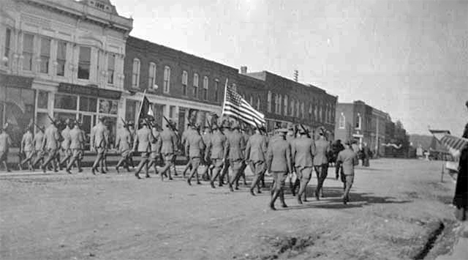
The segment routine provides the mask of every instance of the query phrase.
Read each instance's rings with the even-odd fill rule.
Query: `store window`
[[[129,100],[127,100],[126,103],[125,120],[128,121],[133,121],[135,122],[137,115],[137,109],[139,106],[139,101]]]
[[[67,43],[64,41],[58,41],[57,52],[57,58],[56,63],[57,61],[57,66],[56,75],[59,76],[64,76],[65,74],[66,57],[67,47]]]
[[[11,30],[10,28],[6,28],[5,39],[5,43],[4,56],[6,59],[4,65],[7,66],[9,65],[10,54],[11,50]]]
[[[79,50],[79,54],[78,73],[78,78],[80,79],[84,79],[89,80],[90,76],[91,58],[91,49],[92,48],[88,47],[81,46]]]
[[[30,34],[24,34],[23,37],[23,70],[32,71],[33,61],[34,39],[34,35]]]
[[[114,100],[103,99],[99,99],[99,113],[107,114],[116,115],[118,110],[118,101]]]
[[[38,100],[37,104],[38,108],[45,109],[49,108],[48,107],[48,92],[42,91],[38,91]]]
[[[116,56],[115,54],[109,54],[108,56],[108,60],[107,77],[107,83],[113,85],[114,83],[115,66],[115,62]]]
[[[76,110],[77,108],[77,96],[66,95],[62,94],[57,94],[55,95],[54,108],[59,109],[72,110]]]
[[[85,112],[96,112],[97,110],[97,98],[96,98],[81,96],[80,99],[80,103],[79,110]]]
[[[40,59],[40,72],[46,74],[50,73],[49,72],[50,54],[51,42],[50,38],[48,38],[42,37],[41,40]]]

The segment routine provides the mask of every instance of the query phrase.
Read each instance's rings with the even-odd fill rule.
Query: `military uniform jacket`
[[[152,128],[152,133],[154,140],[151,144],[151,151],[154,152],[159,153],[161,148],[160,133],[154,128]]]
[[[314,166],[313,159],[316,152],[315,142],[311,139],[304,136],[295,139],[292,143],[291,151],[293,160],[296,167],[310,167]]]
[[[34,141],[32,133],[28,132],[27,132],[23,135],[22,139],[21,144],[22,151],[29,152],[34,150]]]
[[[161,153],[164,154],[174,154],[176,150],[177,146],[177,137],[173,131],[168,129],[164,129],[160,134],[161,142]]]
[[[209,150],[210,151],[211,159],[223,159],[227,157],[229,147],[229,143],[226,136],[220,132],[212,134],[211,142],[208,144],[207,150]]]
[[[116,139],[116,147],[118,147],[120,152],[124,152],[130,150],[132,147],[132,137],[130,131],[125,128],[122,128],[118,133]]]
[[[69,148],[72,149],[82,149],[82,145],[84,141],[84,136],[83,138],[82,130],[78,128],[73,128],[73,129],[69,131],[70,144]]]
[[[261,134],[256,133],[249,138],[247,142],[245,153],[246,157],[246,159],[251,161],[254,162],[264,162],[266,158],[267,148],[266,141],[264,137],[265,136],[259,135]]]
[[[10,136],[4,131],[4,132],[0,134],[0,152],[8,152],[12,141],[11,140]]]
[[[42,150],[44,138],[44,133],[43,135],[42,131],[38,131],[40,132],[37,132],[34,138],[34,143],[36,152],[37,151]]]
[[[325,138],[320,138],[319,140],[315,141],[316,151],[316,152],[314,155],[314,164],[315,166],[319,166],[324,164],[328,164],[328,160],[327,155],[329,151],[329,142],[324,139]]]
[[[92,144],[97,148],[104,148],[108,145],[107,144],[106,127],[104,125],[100,124],[99,124],[92,128],[91,133],[91,144]]]
[[[188,137],[186,146],[186,150],[190,158],[200,158],[203,156],[204,148],[205,150],[205,145],[202,138],[198,133],[193,133],[195,134],[192,134]]]
[[[239,160],[243,160],[244,156],[243,152],[245,148],[244,138],[243,137],[241,133],[237,132],[233,132],[226,138],[228,138],[229,146],[229,159],[234,161]]]
[[[343,173],[346,175],[354,175],[354,166],[358,165],[359,161],[358,160],[357,154],[351,149],[350,148],[346,148],[346,149],[342,151],[338,154],[337,161],[342,163]]]
[[[66,150],[70,148],[70,141],[71,143],[70,136],[70,131],[71,131],[69,127],[68,126],[63,130],[62,130],[61,134],[63,139],[61,145],[62,149]]]
[[[278,137],[274,137],[270,142],[267,152],[267,165],[270,172],[292,172],[291,157],[291,151],[289,143],[285,140]]]
[[[59,145],[60,135],[57,128],[53,125],[50,125],[46,130],[44,135],[43,148],[55,150],[59,148]]]
[[[154,138],[150,129],[146,127],[143,127],[137,131],[136,136],[134,143],[134,150],[136,147],[138,152],[150,152],[151,148],[151,143],[154,142]]]

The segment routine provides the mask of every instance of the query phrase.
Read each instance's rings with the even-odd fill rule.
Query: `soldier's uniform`
[[[160,139],[160,134],[156,126],[152,126],[152,134],[154,138],[153,144],[152,142],[151,145],[151,150],[149,167],[154,167],[155,174],[158,174],[157,169],[157,163],[160,157],[161,144]],[[172,178],[169,179],[172,180]]]
[[[239,183],[240,178],[244,179],[243,180],[244,185],[247,185],[245,171],[247,164],[245,161],[242,165],[240,170],[239,171],[239,176],[236,182],[236,189],[238,189]],[[249,134],[247,129],[243,129],[242,128],[241,133],[243,139],[244,147],[243,153],[245,154],[245,145],[248,141],[250,137],[250,134]]]
[[[101,118],[100,117],[99,122],[96,126],[92,128],[91,135],[91,147],[97,152],[97,156],[94,163],[92,167],[92,173],[95,174],[95,172],[99,166],[100,165],[101,165],[101,173],[105,174],[105,172],[101,164],[100,164],[103,159],[104,157],[105,150],[107,146],[107,142],[106,129],[103,123],[104,119],[105,118]]]
[[[120,153],[121,153],[121,157],[117,165],[116,166],[116,171],[119,172],[119,167],[124,164],[128,171],[129,169],[129,164],[130,166],[129,158],[131,153],[132,147],[132,135],[128,129],[128,125],[125,124],[119,131],[117,134],[115,146],[118,148]]]
[[[202,159],[202,165],[206,166],[205,167],[205,169],[202,174],[202,179],[205,180],[211,180],[211,170],[209,169],[212,169],[211,165],[211,161],[209,153],[209,150],[205,149],[204,154],[204,158],[200,158]],[[205,148],[209,146],[209,144],[211,141],[212,137],[211,128],[208,128],[208,127],[204,129],[204,134],[202,135],[203,143],[205,144]]]
[[[193,132],[187,139],[186,145],[185,149],[190,158],[192,168],[189,176],[187,180],[187,184],[191,185],[191,180],[194,175],[196,176],[197,184],[201,184],[199,180],[198,172],[198,168],[203,157],[203,152],[205,148],[205,145],[202,138],[198,132]]]
[[[329,143],[322,134],[316,142],[315,140],[316,152],[314,155],[314,166],[318,181],[317,187],[315,193],[316,198],[318,201],[321,195],[323,198],[323,185],[328,173],[328,160],[327,156],[329,152]]]
[[[162,176],[167,174],[165,173],[169,171],[168,177],[171,179],[172,178],[170,172],[170,167],[173,166],[174,162],[175,153],[177,148],[177,138],[176,134],[172,130],[169,125],[166,125],[166,128],[160,133],[161,143],[161,153],[164,159],[165,163],[164,167],[162,168],[160,173]]]
[[[296,169],[297,178],[300,182],[300,186],[299,191],[297,194],[297,199],[299,204],[302,204],[301,196],[304,195],[304,201],[306,201],[306,188],[311,178],[313,170],[313,158],[316,151],[315,144],[312,139],[307,137],[307,133],[304,129],[299,132],[301,136],[293,141],[291,148],[292,160]]]
[[[70,135],[70,126],[71,122],[68,118],[66,121],[66,127],[62,130],[61,134],[62,138],[61,147],[61,158],[64,158],[60,161],[59,166],[61,170],[64,163],[67,167],[67,163],[73,154],[70,148],[70,142],[71,144]]]
[[[76,123],[73,128],[69,132],[70,143],[69,148],[72,154],[71,159],[66,168],[66,171],[70,174],[71,174],[70,170],[71,168],[74,164],[76,161],[77,165],[78,171],[81,172],[81,162],[82,154],[83,150],[82,145],[84,141],[84,137],[82,133],[82,131],[79,127],[78,123]]]
[[[264,173],[266,168],[265,161],[266,157],[267,149],[266,139],[260,134],[260,130],[257,129],[255,134],[250,137],[247,142],[245,153],[246,157],[246,160],[251,166],[254,177],[250,189],[250,193],[255,196],[254,189],[257,185],[258,187],[257,191],[260,192],[260,188],[258,185],[258,183]]]
[[[129,131],[131,135],[131,143],[133,144],[136,137],[136,130],[134,126],[134,122],[132,121],[128,121]],[[131,165],[133,169],[135,168],[132,154],[129,155],[129,159],[130,165]]]
[[[58,122],[54,121],[53,121],[50,126],[46,129],[44,136],[44,138],[42,150],[46,150],[48,154],[47,158],[41,167],[44,173],[46,172],[46,168],[52,160],[54,160],[57,156],[58,152],[60,148],[60,135],[58,130],[55,124]],[[57,171],[55,163],[54,165],[53,163],[54,171]]]
[[[225,162],[225,158],[227,158],[228,154],[229,144],[225,135],[220,131],[216,125],[213,125],[213,133],[210,141],[207,145],[207,154],[204,156],[210,156],[212,165],[213,165],[212,176],[210,183],[214,189],[214,182],[223,168]],[[219,182],[219,186],[222,186],[222,180],[220,176]]]
[[[44,129],[40,127],[38,127],[38,131],[37,131],[33,141],[34,143],[34,148],[36,156],[36,157],[32,165],[33,167],[34,168],[39,162],[44,160],[44,151],[42,147],[43,147],[44,135]]]
[[[23,135],[21,143],[20,153],[24,153],[25,155],[25,159],[19,163],[19,168],[22,169],[22,165],[23,165],[28,162],[28,166],[29,170],[33,170],[32,169],[31,161],[34,155],[34,139],[30,127],[28,127],[27,132]]]
[[[133,145],[133,149],[134,151],[138,151],[141,155],[141,159],[136,172],[135,175],[138,179],[140,179],[139,174],[140,172],[143,168],[148,162],[149,157],[151,150],[151,143],[155,142],[154,141],[154,138],[151,131],[148,127],[146,122],[142,122],[143,127],[137,131],[136,137]],[[148,168],[146,168],[146,177],[149,178]]]
[[[229,158],[230,164],[232,168],[232,177],[230,180],[229,186],[232,192],[233,190],[233,186],[237,181],[240,176],[240,172],[243,166],[244,160],[244,154],[245,146],[244,139],[241,133],[239,132],[240,126],[236,124],[233,128],[235,130],[228,136],[229,148]]]
[[[220,178],[221,182],[221,186],[223,183],[226,176],[227,178],[227,182],[230,183],[229,174],[229,170],[231,163],[229,159],[229,150],[228,148],[228,153],[226,158],[225,159],[223,168],[221,174]],[[229,122],[230,121],[224,121],[226,122],[222,125],[223,133],[227,139],[227,143],[229,144],[229,139],[232,134],[231,125]]]
[[[4,167],[8,173],[10,170],[8,167],[7,163],[9,148],[11,146],[12,142],[10,137],[6,130],[8,127],[8,125],[4,126],[0,133],[0,163],[3,163]]]
[[[190,136],[193,131],[190,122],[187,126],[186,130],[182,133],[181,142],[181,143],[185,150],[185,145],[186,147],[188,137]],[[191,169],[191,163],[188,154],[185,154],[185,155],[187,159],[187,163],[183,171],[183,176],[185,179],[185,176],[188,170]]]
[[[267,152],[267,167],[269,172],[273,175],[274,183],[272,190],[272,195],[271,200],[269,205],[272,210],[275,210],[274,203],[279,196],[283,207],[287,207],[284,201],[284,196],[283,189],[285,184],[285,180],[288,173],[292,172],[291,155],[291,151],[289,143],[285,139],[285,135],[288,129],[278,129],[277,134],[279,136],[270,141]]]
[[[351,188],[354,181],[354,166],[358,165],[359,164],[357,155],[352,149],[349,145],[349,143],[347,143],[345,149],[338,154],[337,161],[339,161],[343,168],[342,174],[341,178],[344,184],[344,186],[343,203],[346,204],[349,200],[349,193]]]

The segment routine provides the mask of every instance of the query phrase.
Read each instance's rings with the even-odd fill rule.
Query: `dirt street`
[[[154,175],[149,179],[138,180],[130,173],[117,174],[112,171],[106,175],[93,176],[88,172],[70,175],[63,173],[46,175],[40,174],[0,174],[0,259],[286,259],[434,259],[437,255],[447,253],[454,243],[453,229],[457,227],[449,204],[453,195],[454,183],[446,174],[444,182],[440,181],[442,162],[432,161],[379,159],[371,161],[371,168],[358,167],[350,203],[344,206],[341,200],[342,183],[334,178],[334,168],[329,168],[329,176],[325,183],[324,198],[317,202],[312,195],[317,182],[315,177],[308,186],[309,201],[300,206],[288,190],[285,200],[289,207],[284,209],[277,204],[278,211],[268,210],[269,194],[268,190],[254,197],[242,185],[240,191],[230,192],[227,187],[213,189],[207,184],[189,186],[182,178],[161,182],[159,177]]]

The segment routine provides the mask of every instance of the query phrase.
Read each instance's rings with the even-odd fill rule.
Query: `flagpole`
[[[227,95],[228,79],[229,78],[226,78],[225,86],[224,97],[222,109],[221,119],[222,117],[223,119],[225,106]]]
[[[142,112],[143,104],[145,96],[146,98],[146,93],[147,89],[145,89],[143,95],[143,97],[140,103],[140,107],[139,112],[137,118],[137,122],[135,122],[135,124],[137,127],[138,130],[140,127],[140,116]]]

